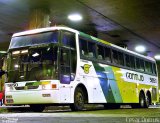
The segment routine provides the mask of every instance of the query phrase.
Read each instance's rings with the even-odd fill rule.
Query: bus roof
[[[76,33],[80,32],[78,31],[68,27],[62,26],[56,26],[54,27],[41,28],[37,29],[29,30],[17,33],[13,34],[12,38],[13,37],[14,37],[26,35],[39,33],[51,31],[58,30],[66,30]]]
[[[66,30],[72,32],[77,33],[84,37],[89,38],[97,42],[101,42],[102,43],[116,48],[122,51],[130,53],[134,55],[137,55],[138,56],[152,61],[155,62],[155,59],[152,58],[147,56],[142,55],[133,51],[131,51],[127,49],[121,47],[113,44],[107,41],[100,39],[84,33],[68,27],[64,26],[54,26],[56,27],[51,27],[36,29],[25,31],[13,34],[12,38],[13,37],[14,37],[26,35],[39,33],[51,31],[58,30]]]

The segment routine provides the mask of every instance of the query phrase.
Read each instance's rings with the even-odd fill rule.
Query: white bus
[[[60,27],[53,27],[38,29],[17,33],[13,35],[10,44],[8,51],[7,62],[8,79],[5,85],[5,101],[6,105],[30,105],[31,109],[38,112],[44,110],[45,106],[54,105],[70,105],[72,110],[81,110],[84,108],[84,104],[102,104],[106,107],[117,107],[121,104],[130,104],[135,107],[147,108],[149,105],[158,101],[158,80],[157,76],[156,63],[154,59],[144,56],[117,46],[110,43],[67,27],[58,26]]]

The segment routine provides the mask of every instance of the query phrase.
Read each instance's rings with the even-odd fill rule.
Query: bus
[[[1,69],[6,70],[6,61],[5,63],[6,59],[6,56],[7,52],[5,51],[0,51],[0,70],[3,70]],[[0,78],[0,107],[3,103],[4,91],[4,84],[5,78],[6,77],[2,76]],[[6,71],[3,72],[1,71],[2,74],[6,73],[4,72]]]
[[[147,57],[120,47],[108,42],[89,35],[65,26],[57,26],[31,30],[18,33],[15,33],[12,37],[7,55],[7,80],[5,84],[5,101],[6,105],[30,105],[30,108],[37,113],[43,111],[46,106],[53,105],[68,105],[73,111],[83,110],[85,104],[102,104],[106,108],[118,107],[122,104],[129,104],[135,107],[148,108],[152,104],[158,102],[158,82],[156,62],[153,58]]]

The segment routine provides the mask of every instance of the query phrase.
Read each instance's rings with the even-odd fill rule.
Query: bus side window
[[[152,64],[150,62],[146,61],[145,62],[145,71],[148,73],[152,73]]]
[[[132,69],[135,69],[135,60],[134,56],[130,56],[130,61],[131,65],[130,63]]]
[[[95,48],[96,50],[95,43],[91,42],[88,42],[88,57],[91,58],[96,58],[96,51]]]
[[[127,54],[125,54],[125,59],[126,67],[131,67],[130,60],[130,56]]]
[[[104,47],[105,49],[104,48],[105,52],[105,57],[104,57],[106,62],[110,63],[111,61],[111,52],[110,48]]]
[[[87,48],[87,41],[83,40],[85,39],[80,39],[80,48],[81,56],[83,56],[87,57],[88,53]]]
[[[153,70],[153,74],[157,75],[155,74],[157,74],[156,68],[156,64],[154,63],[152,64]]]
[[[113,62],[115,64],[119,64],[118,61],[118,52],[116,50],[112,50]]]
[[[97,45],[97,49],[98,57],[97,56],[98,60],[104,60],[105,55],[104,52],[104,47],[101,45]]]
[[[136,58],[136,69],[139,70],[140,70],[140,59],[138,58]]]
[[[144,60],[137,58],[136,59],[136,68],[141,71],[144,71]]]
[[[118,60],[120,65],[124,65],[124,57],[122,52],[118,52]]]
[[[143,71],[144,71],[144,60],[140,59],[140,70]]]

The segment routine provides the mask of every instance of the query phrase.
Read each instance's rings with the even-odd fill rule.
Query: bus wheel
[[[31,106],[30,104],[30,109],[35,112],[42,112],[45,108],[45,106],[44,105],[36,104],[32,104]]]
[[[148,108],[150,104],[150,98],[148,94],[146,95],[145,104],[145,108]]]
[[[83,90],[79,87],[75,90],[74,99],[74,103],[70,105],[70,107],[72,111],[76,111],[83,110],[85,102],[85,99]]]
[[[141,108],[145,108],[145,103],[146,103],[145,99],[145,95],[142,93],[140,93],[139,98],[139,107]]]

